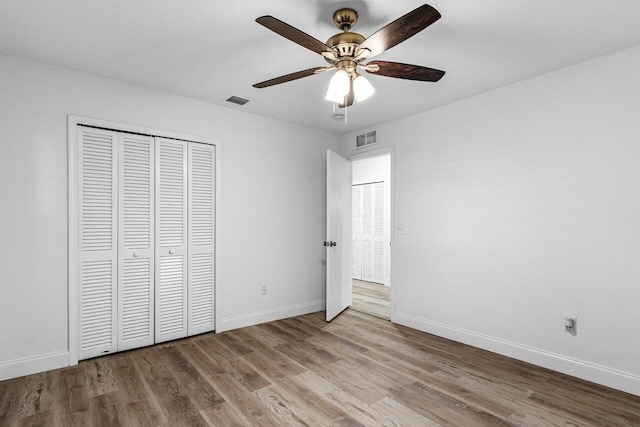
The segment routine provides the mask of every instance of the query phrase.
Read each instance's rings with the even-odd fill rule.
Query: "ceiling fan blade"
[[[338,104],[339,108],[349,107],[349,106],[353,105],[354,100],[355,98],[353,86],[353,80],[350,80],[350,89],[345,99],[346,102],[340,103]]]
[[[258,83],[254,84],[253,87],[258,88],[263,88],[295,80],[317,74],[326,70],[326,67],[316,67],[301,71],[300,71],[282,76]]]
[[[403,79],[423,81],[436,82],[444,76],[445,71],[435,69],[416,65],[385,61],[370,61],[364,68],[367,72],[378,75]],[[371,70],[376,67],[376,66],[380,68],[376,71]]]
[[[271,16],[268,15],[257,18],[256,22],[284,37],[312,51],[320,54],[323,52],[331,52],[331,48],[324,43],[290,25]]]
[[[406,14],[379,30],[364,41],[359,45],[359,49],[367,49],[371,52],[367,57],[373,57],[398,44],[406,40],[424,29],[436,21],[441,17],[440,13],[430,5],[425,4]]]

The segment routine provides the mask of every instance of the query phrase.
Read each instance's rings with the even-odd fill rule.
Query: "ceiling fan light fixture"
[[[343,101],[345,96],[349,93],[350,87],[350,78],[347,72],[342,69],[338,69],[330,81],[329,88],[325,97],[326,100],[339,103]]]
[[[353,87],[355,99],[359,102],[361,102],[367,99],[375,93],[375,89],[367,79],[360,75],[357,75],[353,82]]]
[[[330,89],[329,89],[326,94],[325,96],[325,100],[328,101],[338,104],[342,104],[344,102],[345,96],[336,95],[332,93]]]

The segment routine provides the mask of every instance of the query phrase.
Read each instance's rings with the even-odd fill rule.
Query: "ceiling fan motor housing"
[[[327,40],[326,44],[337,52],[339,58],[348,57],[354,57],[356,53],[355,51],[358,45],[364,41],[365,37],[360,34],[352,32],[346,32],[344,33],[338,33]]]
[[[357,22],[358,16],[357,12],[350,8],[343,8],[336,11],[333,16],[333,20],[336,26],[342,30],[343,32],[334,35],[327,40],[326,45],[332,48],[337,56],[337,61],[326,58],[327,62],[331,63],[338,69],[343,69],[351,75],[354,73],[359,61],[354,59],[357,53],[357,48],[366,38],[360,34],[349,31],[353,25]]]

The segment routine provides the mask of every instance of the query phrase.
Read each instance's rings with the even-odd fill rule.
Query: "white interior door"
[[[154,179],[154,138],[149,136],[119,133],[119,206],[118,297],[118,351],[154,344]]]
[[[351,258],[352,226],[351,228],[352,211],[351,206],[352,184],[351,162],[328,149],[327,154],[327,229],[325,245],[326,249],[326,320],[330,321],[345,309],[352,304]]]
[[[187,142],[162,138],[156,138],[155,152],[156,156],[156,231],[155,274],[156,278],[155,295],[155,342],[157,343],[187,336],[187,160]]]

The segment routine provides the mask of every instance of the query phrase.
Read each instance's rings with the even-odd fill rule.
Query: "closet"
[[[79,126],[77,146],[78,160],[77,177],[78,223],[79,359],[148,345],[213,330],[214,325],[215,145]]]
[[[352,277],[355,279],[379,283],[384,283],[385,273],[385,221],[384,198],[384,182],[352,185],[352,249],[353,253],[352,264],[353,272]]]

